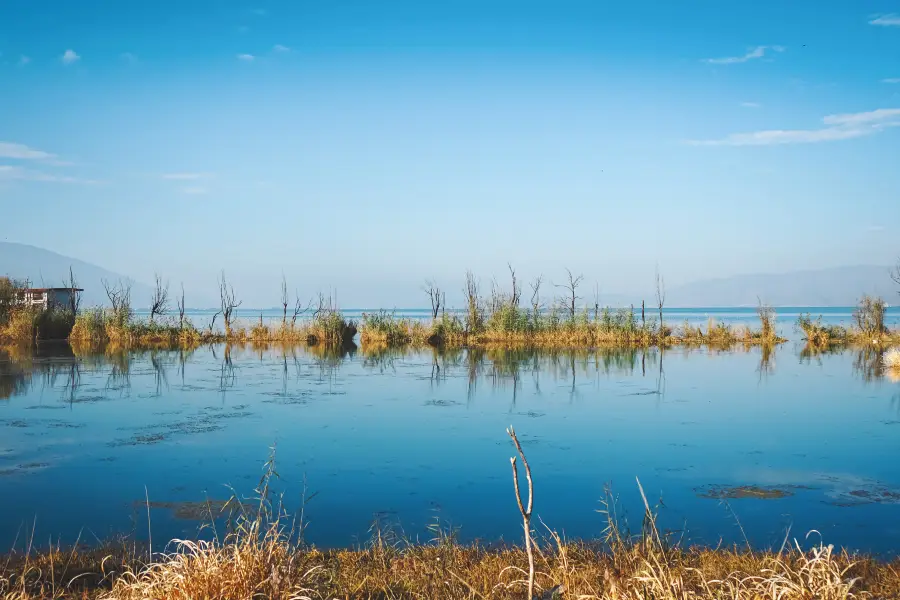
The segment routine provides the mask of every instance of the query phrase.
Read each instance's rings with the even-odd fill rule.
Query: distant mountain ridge
[[[900,289],[890,277],[891,268],[886,266],[858,265],[815,270],[807,270],[776,274],[750,274],[704,280],[672,287],[667,294],[666,305],[674,307],[685,307],[712,306],[723,307],[756,305],[759,300],[774,306],[854,306],[863,294],[881,297],[890,304],[897,304],[900,298],[897,294]]]
[[[83,288],[82,306],[99,306],[109,304],[102,283],[104,279],[111,283],[120,280],[132,282],[132,298],[135,306],[140,307],[146,303],[140,299],[150,298],[151,288],[126,276],[102,268],[93,264],[30,245],[16,243],[0,242],[0,276],[8,276],[15,279],[28,279],[34,287],[60,287],[68,279],[70,265],[76,277],[79,287]]]

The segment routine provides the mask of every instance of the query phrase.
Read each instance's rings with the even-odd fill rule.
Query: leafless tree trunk
[[[641,313],[642,329],[645,325],[645,302],[646,301],[642,300],[641,311]]]
[[[532,600],[534,596],[534,584],[535,574],[533,546],[530,524],[533,507],[533,483],[531,471],[526,458],[512,426],[506,430],[512,440],[524,466],[528,487],[528,496],[527,509],[523,502],[519,485],[516,457],[511,457],[512,474],[517,503],[523,519],[523,525],[525,537],[526,552],[529,560],[528,599]]]
[[[233,321],[233,311],[240,306],[242,302],[236,300],[236,297],[232,286],[228,286],[223,270],[220,280],[220,293],[221,311],[225,324],[225,333],[226,337],[230,337]]]
[[[518,286],[515,271],[509,262],[508,264],[508,268],[510,272],[512,285],[512,293],[510,298],[512,306],[518,307],[520,302],[521,292],[521,288]]]
[[[185,296],[183,282],[181,285],[181,293],[180,298],[177,299],[177,308],[179,315],[179,330],[183,329],[185,314]]]
[[[898,258],[897,264],[891,274],[892,280],[900,286],[900,258]],[[900,291],[897,292],[900,294]]]
[[[299,297],[299,293],[295,291],[295,300],[291,324],[292,329],[296,326],[296,322],[300,314],[307,312],[311,306],[312,302],[310,301],[306,307],[303,306]]]
[[[466,325],[467,333],[476,333],[480,327],[479,287],[478,282],[472,272],[468,271],[466,275],[466,286],[465,291],[467,298],[467,308],[468,312]]]
[[[577,294],[577,290],[583,279],[583,275],[574,276],[570,270],[566,269],[568,277],[568,282],[565,284],[555,286],[567,289],[567,295],[561,300],[568,310],[571,322],[575,322],[576,310],[576,301],[581,298]]]
[[[440,288],[430,280],[426,280],[425,285],[423,289],[429,297],[431,305],[432,315],[433,319],[437,319],[437,317],[441,308],[443,299],[443,294]]]
[[[655,277],[656,277],[656,292],[659,315],[659,325],[660,335],[662,336],[665,330],[663,323],[663,308],[665,303],[666,295],[665,282],[659,271],[657,266]]]
[[[73,315],[77,314],[80,307],[81,293],[78,289],[78,284],[72,268],[70,265],[69,274],[69,279],[64,286],[70,288],[69,305],[69,309]]]
[[[287,311],[289,299],[286,280],[286,279],[283,273],[282,277],[281,292],[281,300],[283,308],[283,327],[286,327]]]
[[[159,275],[155,273],[155,286],[151,297],[150,310],[150,321],[153,322],[155,316],[162,316],[168,311],[169,293],[169,286],[168,282],[164,283]]]
[[[534,315],[537,316],[539,313],[541,307],[540,298],[540,288],[543,280],[541,276],[539,276],[534,279],[530,285],[532,292],[531,302]]]
[[[112,306],[113,314],[119,326],[124,325],[131,316],[131,302],[130,298],[131,290],[131,282],[119,280],[115,284],[111,284],[106,280],[102,278],[101,282],[104,288],[106,294]]]

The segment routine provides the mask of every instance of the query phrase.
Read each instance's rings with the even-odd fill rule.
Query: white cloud
[[[84,184],[88,185],[101,183],[99,181],[83,179],[67,176],[60,176],[12,165],[0,165],[0,180],[11,180],[58,183]]]
[[[722,139],[711,140],[689,141],[691,145],[724,146],[777,145],[782,144],[814,143],[850,139],[876,134],[888,128],[900,126],[900,108],[890,108],[858,113],[835,114],[824,117],[822,121],[825,126],[817,129],[799,130],[768,130],[753,132],[732,134]]]
[[[891,13],[893,14],[885,14],[875,17],[869,21],[869,25],[882,26],[900,26],[900,15]]]
[[[781,46],[763,46],[748,49],[747,53],[741,56],[704,59],[707,64],[723,65],[744,63],[754,59],[763,58],[768,51],[778,52],[782,52],[786,49]]]
[[[882,225],[871,225],[866,228],[868,232],[874,233],[883,232],[886,228]]]
[[[887,84],[900,84],[900,78],[885,78],[887,79],[882,79],[881,82]]]
[[[288,47],[280,44],[277,44],[273,47],[273,51],[277,53],[285,53],[290,52],[291,49]]]
[[[22,144],[7,142],[0,142],[0,158],[8,158],[20,160],[44,160],[56,158],[54,154],[34,149]]]
[[[20,66],[24,66],[28,65],[31,61],[31,58],[27,56],[23,55],[21,55],[19,59],[18,64]]]
[[[68,48],[61,57],[62,64],[68,65],[72,64],[80,60],[81,58],[76,52]]]
[[[191,186],[180,189],[182,193],[190,195],[203,195],[208,193],[208,189],[204,187],[200,186]]]
[[[250,11],[252,15],[261,16],[267,16],[269,12],[265,9],[254,9]]]
[[[249,54],[238,54],[236,58],[240,61],[245,62],[250,62],[254,61],[255,57],[253,55]]]
[[[182,173],[173,173],[163,174],[161,177],[166,180],[180,180],[184,181],[189,180],[198,180],[209,176],[209,173],[195,172],[186,172]]]
[[[137,63],[137,56],[130,52],[125,52],[120,55],[120,58],[125,62],[129,64],[133,64]]]
[[[739,106],[746,108],[760,108],[761,104],[754,102],[742,102]]]

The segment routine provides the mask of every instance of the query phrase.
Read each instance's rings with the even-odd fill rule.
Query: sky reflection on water
[[[547,524],[573,537],[598,536],[605,525],[600,502],[608,482],[634,526],[639,527],[641,514],[636,476],[652,500],[662,499],[662,525],[697,543],[744,543],[737,519],[754,545],[779,545],[789,527],[795,536],[817,528],[830,543],[891,554],[900,533],[900,468],[894,460],[900,450],[900,384],[891,381],[877,353],[851,351],[813,355],[789,343],[769,354],[761,351],[655,350],[537,353],[521,350],[334,352],[302,348],[203,347],[193,351],[164,351],[75,356],[68,347],[44,348],[35,356],[0,351],[0,544],[11,545],[20,529],[30,530],[35,518],[38,541],[54,535],[73,542],[82,529],[100,538],[124,531],[147,537],[145,494],[150,498],[154,539],[196,535],[204,502],[219,506],[233,494],[251,495],[272,444],[277,443],[277,464],[287,505],[297,507],[305,482],[316,495],[306,508],[309,540],[328,546],[365,542],[374,519],[411,537],[428,538],[427,525],[437,519],[460,528],[462,539],[518,540],[520,533],[508,462],[513,450],[504,429],[514,424],[535,474],[535,511]]]

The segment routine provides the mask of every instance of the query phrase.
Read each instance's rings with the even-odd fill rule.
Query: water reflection
[[[43,346],[35,353],[8,348],[0,351],[0,494],[8,521],[30,520],[39,513],[47,534],[60,535],[67,526],[120,530],[130,527],[123,509],[148,491],[160,537],[182,535],[183,521],[208,499],[221,500],[223,484],[255,482],[268,447],[277,440],[283,462],[278,468],[294,492],[307,474],[323,504],[312,506],[316,543],[345,544],[364,531],[374,514],[392,514],[414,533],[436,510],[464,524],[463,534],[491,539],[517,534],[520,524],[497,517],[510,507],[506,426],[515,425],[544,489],[561,491],[539,495],[541,517],[575,536],[596,534],[596,500],[609,480],[626,500],[636,477],[680,510],[676,520],[687,519],[695,539],[715,542],[723,532],[715,500],[727,497],[752,536],[758,530],[760,544],[792,514],[799,527],[830,527],[836,543],[852,540],[867,548],[898,533],[877,528],[896,514],[882,512],[900,501],[900,476],[890,462],[871,459],[900,453],[896,433],[900,420],[898,387],[888,381],[880,353],[872,351],[820,352],[800,348],[715,350],[697,348],[557,350],[488,347],[471,349],[311,348],[278,344],[201,347],[189,350],[73,352],[71,348]],[[75,508],[63,515],[59,502]]]
[[[77,353],[67,344],[41,345],[35,350],[14,347],[0,348],[0,401],[23,394],[36,383],[59,390],[71,402],[75,402],[83,370],[106,373],[104,393],[127,398],[132,387],[131,376],[137,363],[153,375],[153,396],[162,396],[170,387],[170,372],[176,373],[182,387],[186,386],[186,367],[197,359],[205,362],[207,354],[217,366],[217,389],[223,397],[236,385],[241,362],[252,356],[260,363],[276,358],[281,364],[282,392],[287,395],[288,381],[299,376],[305,365],[315,369],[323,381],[334,381],[343,365],[354,359],[361,350],[354,344],[337,347],[273,344],[240,346],[220,345],[189,349],[129,351],[118,349],[103,352]],[[672,349],[644,348],[555,349],[541,350],[530,348],[425,348],[416,350],[370,345],[361,351],[363,368],[380,374],[397,373],[397,364],[413,357],[428,360],[430,372],[428,378],[433,386],[439,386],[451,376],[462,370],[468,380],[467,395],[470,400],[477,394],[480,382],[499,388],[511,388],[514,403],[518,392],[525,384],[540,395],[542,377],[549,377],[555,382],[566,381],[570,400],[579,396],[579,384],[599,377],[639,375],[655,379],[655,394],[664,396],[666,386],[665,355],[684,357],[695,355],[713,356],[751,350],[740,348],[728,351],[684,347]],[[884,350],[872,347],[854,349],[820,348],[808,345],[799,350],[800,363],[822,366],[824,357],[851,355],[853,375],[865,382],[875,382],[895,374],[884,366]],[[757,373],[760,382],[775,372],[776,347],[752,349],[759,354]]]

